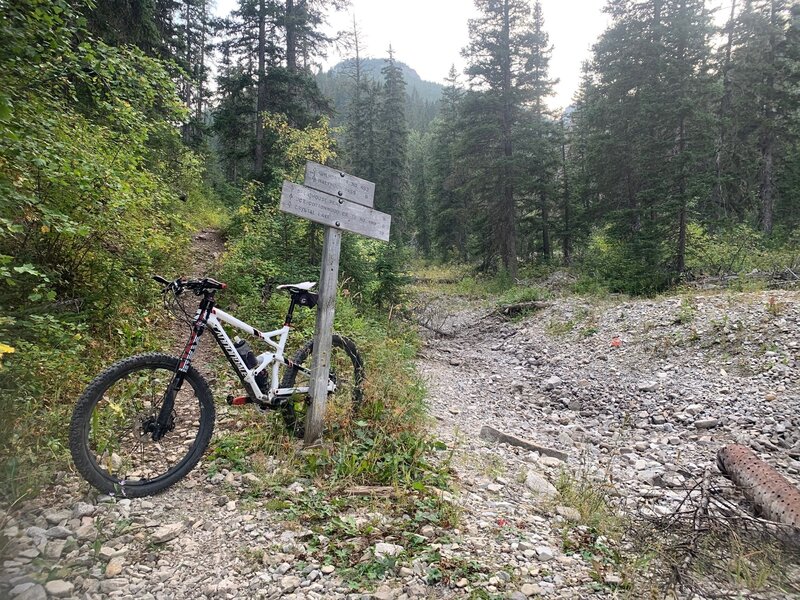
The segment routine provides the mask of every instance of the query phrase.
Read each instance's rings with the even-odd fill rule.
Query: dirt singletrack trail
[[[189,277],[203,277],[218,278],[217,269],[224,250],[224,237],[220,229],[206,228],[194,234],[190,248],[187,254],[187,259],[186,271],[181,275]],[[208,343],[211,337],[205,336],[204,343],[199,344],[194,362],[196,367],[211,384],[216,380],[216,367],[215,360],[218,355],[216,344]],[[176,314],[169,318],[169,329],[170,347],[173,354],[179,355],[190,334],[191,326]],[[187,309],[192,317],[197,304],[193,296],[187,296],[185,300]],[[166,276],[169,280],[172,274]]]

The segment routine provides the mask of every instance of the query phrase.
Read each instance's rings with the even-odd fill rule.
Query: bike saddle
[[[316,282],[310,282],[306,281],[301,283],[293,284],[288,284],[278,285],[276,289],[288,289],[291,291],[308,291],[316,286]]]

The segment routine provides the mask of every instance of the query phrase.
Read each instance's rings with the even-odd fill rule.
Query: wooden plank
[[[356,233],[384,241],[389,241],[389,236],[391,221],[391,216],[364,206],[303,186],[284,181],[280,203],[280,210],[331,227]]]
[[[306,415],[304,442],[306,447],[318,445],[321,440],[327,397],[327,388],[330,366],[331,343],[337,290],[339,261],[342,231],[326,226],[324,234],[319,290],[312,358],[310,390],[311,405]]]
[[[320,191],[372,208],[375,188],[374,183],[325,166],[314,162],[306,162],[304,185],[313,189]]]

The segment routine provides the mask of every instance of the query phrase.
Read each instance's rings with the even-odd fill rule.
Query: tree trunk
[[[774,150],[775,140],[772,131],[767,131],[762,139],[761,148],[761,160],[759,193],[761,201],[762,221],[762,231],[767,234],[771,234],[773,229],[774,189],[773,182],[774,160]]]
[[[766,83],[767,97],[764,104],[764,113],[765,121],[762,132],[760,144],[761,156],[759,193],[762,217],[762,231],[768,235],[772,233],[773,228],[774,190],[773,182],[775,137],[774,130],[776,115],[774,103],[774,76],[775,66],[776,30],[778,26],[776,0],[770,0],[770,28],[767,76]]]
[[[291,72],[295,72],[297,65],[297,49],[296,26],[296,20],[294,0],[286,0],[285,19],[286,43],[286,62],[287,70]]]
[[[503,23],[501,44],[503,77],[502,138],[504,159],[503,161],[502,204],[499,217],[499,232],[502,258],[504,267],[511,277],[515,277],[517,273],[516,225],[514,195],[511,167],[511,159],[513,154],[511,125],[513,109],[511,99],[512,88],[510,46],[510,13],[509,0],[503,0]]]
[[[566,139],[564,138],[561,145],[563,185],[563,207],[564,229],[562,240],[562,245],[563,261],[566,266],[571,263],[572,234],[571,227],[571,212],[569,188],[566,155]],[[562,136],[563,134],[563,118],[562,120]]]
[[[264,136],[263,113],[266,107],[266,71],[265,67],[266,53],[266,13],[265,0],[259,0],[258,9],[258,65],[258,78],[256,112],[255,127],[256,138],[254,162],[254,174],[257,179],[262,177],[264,165]]]
[[[732,0],[730,16],[727,26],[727,39],[725,49],[725,56],[722,68],[722,76],[723,91],[718,114],[719,129],[715,153],[715,183],[712,193],[712,201],[724,217],[727,213],[727,200],[723,186],[723,155],[727,141],[726,136],[726,125],[725,120],[730,110],[731,96],[731,85],[730,78],[732,47],[734,34],[735,16],[737,0]]]
[[[200,16],[201,20],[199,58],[197,68],[197,85],[198,89],[197,94],[195,110],[195,114],[196,126],[199,126],[202,121],[202,114],[204,89],[203,88],[204,78],[205,44],[207,24],[207,0],[201,0],[201,11]]]
[[[542,252],[545,259],[549,261],[552,257],[552,252],[549,222],[549,211],[548,200],[546,192],[543,189],[540,193],[540,205],[542,216]]]
[[[193,72],[192,66],[191,45],[191,5],[190,0],[185,0],[184,6],[185,12],[185,42],[186,46],[185,53],[185,64],[188,77],[184,79],[183,94],[183,101],[188,110],[191,105],[192,74]],[[188,145],[191,135],[191,123],[187,122],[182,125],[182,135],[183,143]]]

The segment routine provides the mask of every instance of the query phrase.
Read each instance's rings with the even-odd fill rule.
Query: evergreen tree
[[[430,153],[430,135],[412,129],[409,141],[409,175],[410,203],[413,213],[413,221],[417,251],[425,258],[431,258],[431,239],[432,235],[430,201],[429,171],[428,160]]]
[[[470,44],[461,52],[468,61],[466,72],[474,91],[464,105],[469,130],[465,131],[466,147],[473,157],[471,163],[475,179],[471,184],[472,191],[478,194],[477,202],[483,208],[488,226],[485,241],[489,260],[492,254],[498,254],[505,270],[513,276],[517,270],[517,213],[515,189],[519,176],[514,160],[514,127],[524,104],[530,100],[533,77],[531,72],[533,51],[531,44],[533,36],[530,7],[525,0],[476,0],[475,4],[481,15],[469,22]],[[482,160],[474,160],[479,153]]]
[[[546,108],[545,99],[551,95],[555,81],[549,79],[549,62],[552,49],[549,43],[549,37],[544,28],[544,19],[540,2],[534,2],[532,25],[529,40],[530,53],[526,65],[529,76],[529,101],[521,114],[515,135],[520,153],[518,170],[520,174],[520,191],[524,193],[523,208],[527,217],[523,220],[521,250],[527,246],[537,246],[530,243],[534,236],[525,225],[535,227],[538,220],[541,244],[538,248],[544,260],[550,260],[553,255],[551,210],[556,189],[556,171],[558,163],[558,128]],[[519,253],[524,256],[534,254],[523,250]]]
[[[407,212],[404,201],[407,182],[407,148],[408,132],[405,114],[405,83],[401,69],[394,60],[394,54],[391,46],[383,70],[384,82],[377,126],[379,151],[377,154],[380,158],[377,164],[376,193],[375,205],[377,209],[391,214],[393,218],[392,233],[395,239],[403,241],[407,239]]]
[[[433,125],[433,137],[430,164],[431,175],[429,184],[434,210],[432,214],[432,226],[433,244],[437,249],[439,256],[444,259],[454,258],[463,261],[468,260],[467,243],[470,213],[468,209],[467,196],[463,189],[464,181],[462,163],[458,160],[461,131],[461,120],[460,115],[463,91],[459,85],[455,66],[451,66],[440,103],[439,116]]]
[[[732,132],[726,150],[726,179],[741,182],[738,186],[739,192],[731,200],[739,209],[739,215],[756,214],[762,231],[768,234],[772,232],[775,220],[776,190],[780,188],[781,171],[784,165],[783,158],[790,149],[798,118],[797,113],[800,98],[796,84],[791,83],[797,76],[797,42],[792,43],[792,33],[798,26],[791,21],[791,3],[786,0],[747,0],[737,20],[732,48],[730,69],[731,93],[730,106]],[[757,206],[749,200],[753,197],[757,197]]]

